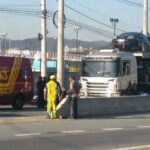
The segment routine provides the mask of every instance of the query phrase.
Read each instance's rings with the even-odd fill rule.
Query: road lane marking
[[[150,128],[150,126],[138,126],[138,128]]]
[[[22,137],[33,136],[37,136],[42,134],[40,133],[30,133],[26,134],[15,134],[15,137]]]
[[[145,148],[143,149],[148,148],[150,148],[150,145],[145,145],[141,146],[129,147],[116,149],[110,149],[113,150],[139,150]]]
[[[60,132],[66,134],[77,133],[85,133],[87,131],[83,130],[74,130],[70,131],[62,131]]]
[[[102,128],[103,131],[119,131],[125,129],[123,128]]]

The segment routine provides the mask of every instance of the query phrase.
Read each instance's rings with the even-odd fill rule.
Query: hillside
[[[24,50],[26,49],[31,50],[40,50],[40,41],[36,38],[29,38],[31,39],[19,40],[11,40],[11,48],[19,49]],[[101,41],[94,41],[90,42],[86,41],[81,41],[80,40],[79,45],[85,49],[91,49],[89,48],[96,49],[100,49],[104,48],[111,47],[111,42]],[[48,51],[54,52],[54,48],[55,50],[57,46],[57,40],[53,38],[48,38]],[[75,48],[76,46],[76,40],[72,39],[72,40],[65,39],[65,46],[68,46],[70,48]],[[2,50],[4,46],[3,41],[2,40]],[[9,45],[7,40],[7,48],[8,48],[10,44]]]

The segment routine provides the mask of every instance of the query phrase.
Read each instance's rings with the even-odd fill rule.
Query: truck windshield
[[[87,77],[117,77],[119,74],[119,63],[116,59],[115,61],[83,61],[82,72],[82,76]]]

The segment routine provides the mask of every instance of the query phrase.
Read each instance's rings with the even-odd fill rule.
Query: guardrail
[[[36,53],[26,54],[16,54],[8,53],[0,52],[0,56],[4,56],[15,57],[23,57],[31,59],[40,59],[40,54],[38,54],[35,52]],[[64,60],[73,61],[81,61],[82,55],[68,54],[64,56]],[[46,54],[47,60],[57,60],[57,55],[54,53],[48,53]]]

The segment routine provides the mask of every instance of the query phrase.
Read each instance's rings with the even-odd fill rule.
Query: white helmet
[[[55,75],[51,75],[50,78],[52,80],[56,79]]]

